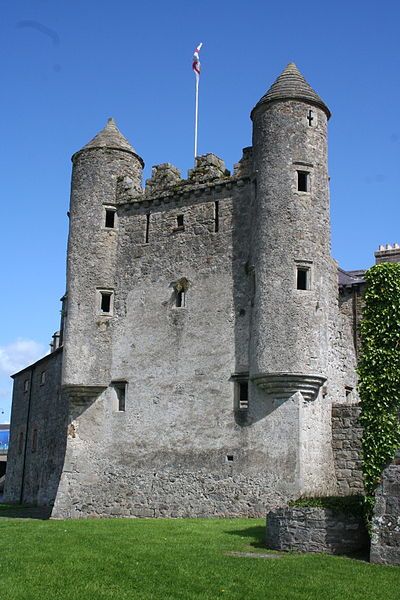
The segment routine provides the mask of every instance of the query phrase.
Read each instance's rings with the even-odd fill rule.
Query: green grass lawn
[[[285,600],[298,599],[333,600],[400,600],[400,568],[374,565],[348,558],[319,555],[284,554],[280,559],[269,559],[228,556],[228,552],[237,551],[263,553],[264,522],[258,519],[107,520],[45,521],[2,517],[0,521],[0,600],[62,600],[143,599],[149,600],[190,599]]]

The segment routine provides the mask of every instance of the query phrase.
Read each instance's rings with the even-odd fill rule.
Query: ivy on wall
[[[363,471],[366,494],[372,496],[385,467],[393,458],[400,445],[400,427],[399,422],[400,400],[400,263],[383,263],[370,268],[366,274],[367,287],[365,295],[365,305],[361,325],[362,353],[358,369],[359,379],[359,391],[361,399],[361,413],[360,420],[364,430],[362,443],[363,453]]]

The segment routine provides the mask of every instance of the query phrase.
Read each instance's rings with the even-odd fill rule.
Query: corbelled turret
[[[326,105],[305,80],[295,65],[291,62],[250,113],[253,121],[253,139],[255,208],[252,246],[255,284],[250,350],[250,376],[258,402],[271,402],[271,411],[278,407],[293,439],[307,438],[307,431],[315,430],[316,436],[325,439],[328,434],[322,435],[321,429],[329,426],[329,407],[324,390],[328,389],[330,345],[329,324],[335,309],[337,286],[336,267],[330,255],[330,222],[327,159],[327,123],[330,113]],[[300,444],[286,460],[294,466],[292,484],[296,494],[312,488],[325,493],[325,481],[329,481],[329,458],[324,447],[315,443],[311,453],[312,445]]]
[[[89,389],[101,386],[109,379],[111,336],[108,320],[113,313],[116,282],[116,257],[119,233],[117,182],[119,177],[129,177],[133,189],[140,193],[142,176],[143,160],[117,128],[114,120],[110,118],[104,128],[88,143],[71,157],[73,164],[70,209],[70,226],[67,263],[67,279],[68,309],[66,321],[63,373],[63,385],[67,387],[76,386],[85,389],[85,393],[90,394]]]

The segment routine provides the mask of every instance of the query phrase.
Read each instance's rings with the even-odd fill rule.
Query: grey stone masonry
[[[332,406],[332,444],[337,484],[337,494],[342,495],[357,494],[362,493],[364,488],[363,483],[361,457],[362,426],[359,423],[359,417],[361,409],[359,405],[347,405],[341,404]]]
[[[4,493],[4,501],[8,503],[24,503],[42,505],[48,505],[52,503],[57,492],[61,472],[63,467],[66,441],[67,421],[67,406],[60,389],[61,381],[62,349],[60,348],[39,360],[29,367],[14,375],[14,387],[9,458],[11,467],[7,471]]]
[[[135,517],[259,516],[298,497],[336,495],[339,470],[342,493],[360,491],[350,414],[334,419],[336,448],[332,449],[332,403],[350,405],[356,403],[356,328],[359,313],[358,297],[346,283],[339,307],[338,268],[330,253],[330,213],[327,132],[329,109],[292,63],[252,110],[253,140],[230,174],[221,158],[211,153],[200,156],[186,178],[168,161],[156,166],[142,189],[143,160],[110,118],[104,129],[73,156],[66,294],[63,302],[62,353],[49,362],[47,387],[36,385],[36,366],[29,415],[24,376],[15,378],[11,441],[12,493],[14,497],[52,505],[54,517],[122,516]],[[20,433],[29,435],[25,462],[18,450]],[[360,279],[341,271],[341,281],[360,284]]]
[[[267,516],[266,545],[272,549],[286,551],[317,552],[323,552],[331,554],[344,554],[353,553],[365,549],[368,543],[368,538],[362,516],[341,513],[331,509],[312,507],[294,507],[292,508],[284,508],[269,512]]]
[[[381,482],[375,493],[376,499],[372,524],[372,531],[370,561],[374,563],[382,563],[387,564],[400,565],[400,464],[392,464],[384,470]]]

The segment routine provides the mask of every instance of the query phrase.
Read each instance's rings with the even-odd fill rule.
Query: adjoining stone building
[[[53,340],[53,352],[14,376],[11,440],[5,494],[6,501],[53,505],[53,517],[83,517],[93,515],[151,516],[262,515],[267,509],[300,495],[357,492],[363,487],[352,451],[351,407],[357,403],[355,369],[359,344],[357,327],[362,302],[363,272],[343,272],[331,257],[327,137],[328,107],[304,79],[294,64],[290,64],[252,110],[253,142],[230,175],[221,159],[211,154],[199,157],[186,180],[170,163],[156,166],[143,191],[141,183],[144,162],[111,120],[99,134],[72,157],[73,165],[67,269],[67,292],[63,299],[61,333]],[[340,405],[349,410],[349,417],[341,417]],[[382,250],[382,260],[397,252]]]

